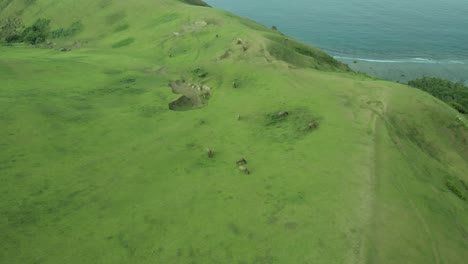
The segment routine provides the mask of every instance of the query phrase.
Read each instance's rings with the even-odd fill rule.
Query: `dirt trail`
[[[439,250],[437,246],[436,241],[433,236],[433,233],[430,228],[425,218],[421,213],[420,209],[411,197],[411,193],[407,189],[406,184],[402,183],[395,177],[394,182],[397,187],[397,189],[401,194],[401,196],[406,197],[409,205],[411,206],[416,217],[428,239],[429,243],[430,241],[432,255],[434,260],[436,264],[441,264],[441,259]],[[409,166],[414,170],[417,168],[411,163],[407,157],[404,157],[407,161]],[[397,145],[400,152],[403,156],[405,156],[404,152],[401,148],[401,146]]]
[[[372,219],[374,213],[375,203],[375,190],[378,178],[377,163],[377,156],[382,149],[379,145],[379,131],[377,131],[379,127],[379,121],[384,121],[379,119],[384,118],[387,111],[388,94],[384,91],[380,96],[379,101],[369,101],[370,105],[370,129],[373,143],[369,151],[370,167],[368,171],[368,186],[362,190],[364,198],[360,207],[360,225],[362,232],[355,237],[354,245],[348,253],[346,264],[359,264],[370,263],[367,258],[369,238],[371,230],[370,228]],[[416,204],[408,193],[409,192],[403,184],[394,178],[395,185],[402,196],[407,197],[409,203],[413,209],[415,216],[420,224],[430,243],[433,257],[435,264],[441,264],[440,255],[431,230],[427,222]]]
[[[369,230],[374,212],[375,194],[376,183],[378,175],[376,164],[377,159],[376,156],[379,150],[378,141],[379,132],[377,132],[379,119],[386,113],[386,107],[387,95],[384,90],[379,96],[379,100],[371,100],[367,101],[367,106],[363,108],[367,110],[366,117],[369,118],[369,133],[371,136],[371,143],[368,149],[367,157],[369,166],[366,173],[362,176],[365,176],[366,186],[361,191],[360,203],[358,215],[358,231],[355,235],[353,245],[349,250],[347,254],[345,263],[350,264],[361,264],[368,263],[367,257],[368,249],[368,242]]]

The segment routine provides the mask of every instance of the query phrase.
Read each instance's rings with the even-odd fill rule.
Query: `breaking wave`
[[[376,59],[358,58],[339,56],[332,56],[336,59],[359,61],[373,62],[382,63],[411,63],[432,64],[467,64],[467,62],[456,60],[438,60],[422,58],[399,59]]]

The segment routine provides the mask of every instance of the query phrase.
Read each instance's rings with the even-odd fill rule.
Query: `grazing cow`
[[[243,166],[239,166],[239,170],[244,173],[246,174],[250,174],[250,172],[247,168]]]
[[[278,117],[283,118],[287,117],[289,114],[288,112],[284,111],[280,112],[277,114]]]
[[[243,165],[247,164],[247,160],[244,158],[239,159],[241,160],[236,161],[236,164],[239,165]]]
[[[308,124],[308,129],[312,130],[318,128],[318,124],[316,122],[312,122]]]
[[[214,154],[212,150],[208,148],[207,149],[207,155],[209,158],[213,157]]]

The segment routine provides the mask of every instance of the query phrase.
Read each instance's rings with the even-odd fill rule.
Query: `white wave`
[[[456,60],[449,60],[448,62],[451,64],[467,64],[465,62]]]
[[[382,63],[412,63],[433,64],[466,64],[466,62],[455,60],[436,60],[424,58],[420,58],[400,59],[376,59],[358,58],[339,56],[332,56],[336,59],[348,60],[359,61],[373,62]]]

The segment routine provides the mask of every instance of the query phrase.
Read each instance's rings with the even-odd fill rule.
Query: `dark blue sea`
[[[256,21],[270,27],[274,25],[283,33],[301,41],[320,48],[337,59],[349,64],[355,71],[362,71],[381,78],[404,82],[422,76],[435,76],[466,83],[468,79],[468,0],[300,0],[206,0],[210,5]]]

